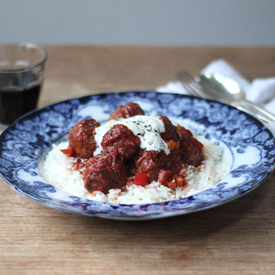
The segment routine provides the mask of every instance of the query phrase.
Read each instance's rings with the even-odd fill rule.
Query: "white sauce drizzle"
[[[105,133],[111,129],[114,125],[118,124],[122,124],[129,128],[133,133],[135,135],[139,137],[141,143],[140,148],[143,149],[160,152],[162,149],[167,155],[171,153],[167,145],[163,139],[161,138],[160,133],[165,132],[165,127],[163,122],[161,118],[157,116],[138,115],[133,117],[107,121],[107,122],[99,127],[95,128],[95,138],[97,146],[96,151],[95,149],[94,155],[99,154],[102,150],[101,142]]]

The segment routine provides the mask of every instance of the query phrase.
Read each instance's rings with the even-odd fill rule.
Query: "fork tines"
[[[200,84],[195,81],[187,72],[183,71],[178,71],[176,74],[176,76],[186,90],[192,95],[204,98],[208,98],[203,91],[203,90]]]

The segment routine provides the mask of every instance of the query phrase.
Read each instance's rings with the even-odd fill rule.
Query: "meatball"
[[[104,151],[100,154],[93,157],[88,160],[85,167],[84,178],[83,176],[85,187],[89,192],[97,191],[101,191],[106,194],[110,189],[117,188],[122,188],[122,186],[126,184],[127,176],[127,171],[126,166],[122,158],[119,158],[115,151],[112,150],[108,151]]]
[[[181,166],[182,163],[180,158],[179,149],[177,145],[173,150],[171,150],[169,155],[165,155],[167,154],[162,150],[159,152],[157,157],[158,159],[158,164],[160,169],[168,170],[169,169],[173,169],[179,166]]]
[[[114,112],[110,114],[110,118],[107,120],[112,120],[120,118],[125,118],[132,117],[138,115],[142,115],[146,114],[144,112],[138,104],[133,102],[131,102],[124,105],[122,105],[117,108]]]
[[[203,144],[202,144],[196,139],[195,139],[190,131],[179,125],[178,130],[180,137],[180,143],[179,147],[180,157],[183,162],[196,167],[200,165],[203,160],[205,159],[203,154],[202,152]]]
[[[156,151],[152,151],[142,150],[140,155],[135,162],[135,167],[136,173],[142,173],[147,175],[148,182],[151,182],[158,179],[159,168],[158,155]]]
[[[69,137],[69,147],[72,148],[72,149],[76,156],[80,158],[87,159],[93,156],[93,152],[95,151],[96,147],[96,142],[94,136],[94,130],[95,128],[100,126],[100,124],[93,119],[84,119],[80,121],[70,130]]]
[[[163,140],[167,141],[172,140],[177,142],[178,140],[179,142],[179,136],[177,132],[177,129],[172,123],[167,116],[159,115],[159,116],[162,120],[164,124],[165,128],[165,132],[161,133],[161,136]]]
[[[139,137],[135,136],[129,128],[121,124],[116,124],[118,125],[115,125],[105,134],[101,143],[101,145],[104,150],[108,150],[112,148],[117,151],[118,155],[123,158],[129,158],[133,156],[137,151],[138,150],[140,145],[140,141]]]

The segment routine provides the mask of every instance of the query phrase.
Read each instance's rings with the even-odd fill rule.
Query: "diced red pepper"
[[[133,181],[133,182],[135,185],[144,186],[142,187],[146,186],[147,182],[147,175],[143,173],[137,173],[135,176],[135,177]]]
[[[181,177],[177,175],[175,175],[176,184],[178,187],[182,187],[184,183],[184,179]]]
[[[167,184],[167,182],[169,182],[171,178],[172,174],[171,171],[167,170],[160,170],[158,177],[158,181],[162,184],[166,186]]]
[[[176,187],[177,184],[175,179],[174,179],[170,182],[168,182],[168,187],[172,189]]]
[[[70,148],[64,149],[59,150],[64,154],[69,157],[71,157],[75,154],[73,154],[73,149],[69,147]]]
[[[166,141],[166,142],[168,149],[169,150],[173,150],[178,144],[179,146],[179,142],[176,142],[172,140],[168,140],[170,141]]]

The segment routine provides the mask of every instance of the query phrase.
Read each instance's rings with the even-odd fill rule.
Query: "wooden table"
[[[222,206],[209,210],[188,215],[158,220],[134,222],[109,220],[87,217],[58,211],[36,203],[18,194],[1,180],[0,202],[0,274],[140,274],[275,274],[275,172],[260,187],[243,197]],[[174,79],[174,73],[179,69],[185,69],[194,75],[215,58],[224,58],[250,80],[256,77],[269,77],[275,75],[275,48],[226,48],[158,47],[85,47],[45,46],[49,53],[44,90],[40,100],[40,107],[66,99],[105,91],[150,90]]]

